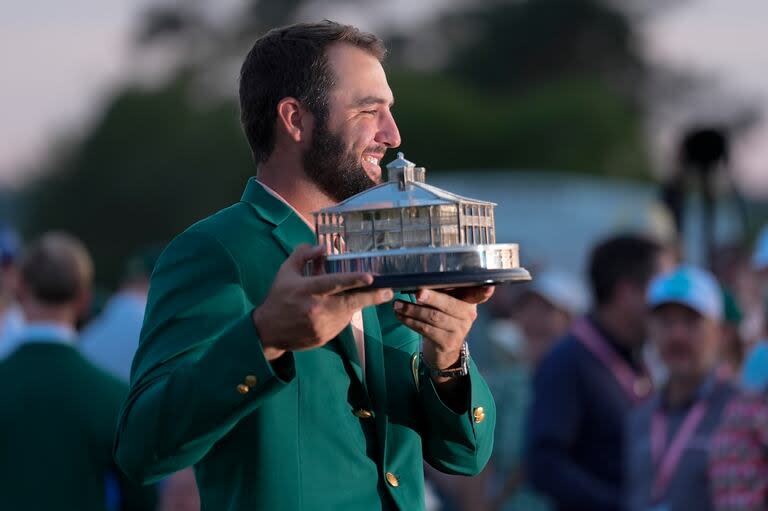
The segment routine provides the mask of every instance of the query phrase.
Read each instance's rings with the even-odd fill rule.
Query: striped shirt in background
[[[710,477],[713,499],[716,511],[761,511],[768,510],[768,394],[752,394],[740,395],[733,399],[724,412],[723,420],[711,443],[710,460]]]

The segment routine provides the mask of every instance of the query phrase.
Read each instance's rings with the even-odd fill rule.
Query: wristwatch
[[[460,356],[457,364],[453,367],[443,369],[433,368],[426,363],[423,357],[423,353],[420,353],[421,362],[429,376],[433,377],[456,378],[468,375],[469,371],[469,350],[467,342],[465,341],[460,351]]]

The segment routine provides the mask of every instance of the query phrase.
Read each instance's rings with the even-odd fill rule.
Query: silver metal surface
[[[392,275],[443,272],[470,272],[519,268],[519,249],[517,244],[456,246],[444,248],[409,248],[325,256],[324,271],[328,273],[351,272],[369,272],[375,275]],[[310,265],[307,269],[308,274],[315,272]]]
[[[314,213],[317,242],[326,249],[323,262],[307,263],[306,274],[325,273],[366,272],[374,275],[373,287],[390,287],[394,289],[409,289],[468,286],[530,280],[530,273],[520,266],[518,244],[496,244],[493,203],[461,196],[425,183],[425,169],[405,159],[403,153],[398,153],[398,158],[386,166],[386,181],[339,203]],[[323,264],[320,269],[312,264]]]

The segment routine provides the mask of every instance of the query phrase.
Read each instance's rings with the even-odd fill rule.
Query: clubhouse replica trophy
[[[495,244],[494,204],[462,197],[425,183],[425,169],[405,159],[402,152],[387,167],[387,181],[333,206],[314,213],[318,245],[325,246],[324,271],[328,273],[370,271],[374,276],[373,288],[391,288],[404,291],[411,291],[421,288],[448,288],[494,284],[512,281],[527,281],[531,279],[530,273],[519,265],[519,249],[517,244]],[[310,263],[306,273],[317,272]]]

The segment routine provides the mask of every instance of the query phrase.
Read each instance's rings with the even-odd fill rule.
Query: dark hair
[[[90,287],[93,276],[93,266],[91,258],[85,246],[77,239],[67,234],[54,232],[45,234],[29,246],[22,256],[20,267],[21,280],[37,301],[51,305],[62,305],[74,301],[81,292]]]
[[[241,122],[256,162],[261,163],[268,159],[274,147],[275,139],[276,107],[284,97],[292,97],[302,102],[321,124],[326,121],[328,110],[328,94],[335,81],[326,56],[326,48],[334,43],[346,43],[362,49],[381,60],[386,52],[383,42],[373,34],[364,32],[352,26],[326,20],[318,23],[302,23],[274,29],[257,40],[247,56],[241,68],[239,90],[241,114]]]
[[[642,286],[646,286],[656,271],[661,246],[652,240],[639,236],[626,234],[612,237],[599,243],[592,251],[589,263],[589,276],[596,305],[604,305],[612,300],[617,284],[622,281],[630,281]]]

